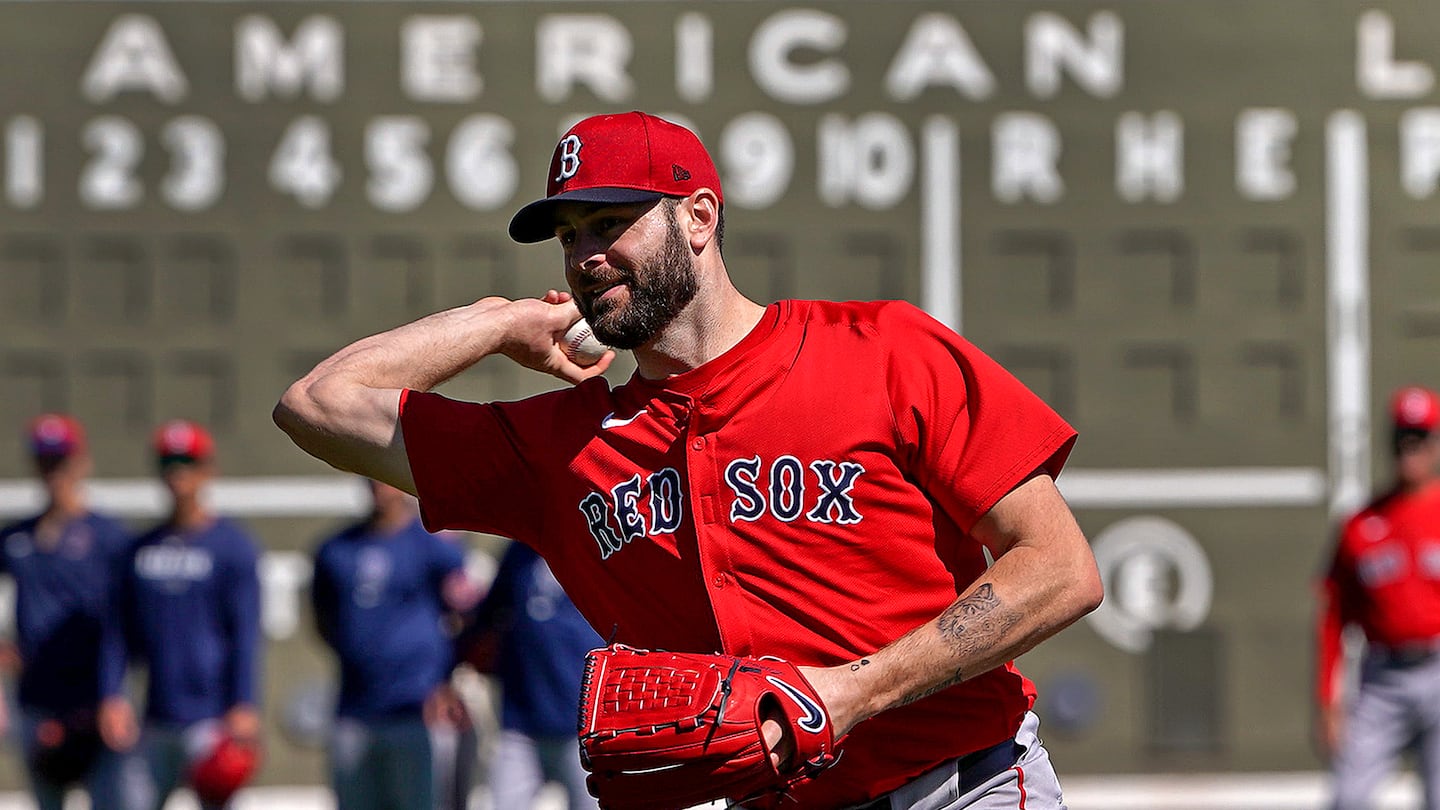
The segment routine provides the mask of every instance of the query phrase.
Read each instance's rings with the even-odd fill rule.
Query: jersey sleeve
[[[1075,430],[1028,388],[982,351],[914,306],[896,303],[882,310],[878,318],[879,336],[906,335],[905,341],[893,340],[888,359],[888,385],[896,428],[910,475],[966,532],[1005,495],[1037,470],[1058,477],[1077,436]]]
[[[332,574],[331,545],[326,541],[320,545],[313,554],[313,570],[309,593],[312,612],[318,633],[326,644],[334,648],[337,642],[336,625],[336,607],[339,598],[338,589]]]
[[[130,579],[133,568],[134,550],[139,540],[127,540],[109,560],[109,593],[108,608],[102,617],[98,680],[101,699],[123,695],[125,675],[128,667],[131,630],[130,618],[133,608],[133,590]]]
[[[248,534],[237,529],[231,538],[231,546],[228,550],[229,580],[224,606],[231,644],[226,687],[229,706],[257,705],[259,696],[257,686],[262,648],[260,593],[258,573],[258,548]]]
[[[519,431],[503,405],[460,402],[438,394],[407,390],[401,394],[400,421],[425,527],[432,532],[447,529],[461,529],[519,537],[532,535],[539,504],[537,478]]]
[[[1340,673],[1344,662],[1343,635],[1345,627],[1353,618],[1348,607],[1354,602],[1350,595],[1355,587],[1352,565],[1345,551],[1344,539],[1346,529],[1342,529],[1330,563],[1317,585],[1318,607],[1316,618],[1316,644],[1315,697],[1318,706],[1324,707],[1333,705],[1338,696],[1340,685]]]

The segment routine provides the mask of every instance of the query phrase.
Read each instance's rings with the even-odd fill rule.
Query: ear
[[[714,241],[719,218],[720,203],[717,195],[710,188],[700,188],[687,197],[681,205],[686,215],[680,225],[693,251],[698,254]]]

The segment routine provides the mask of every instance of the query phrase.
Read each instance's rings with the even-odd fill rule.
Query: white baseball
[[[587,321],[583,317],[569,327],[562,339],[562,346],[566,356],[578,365],[589,366],[597,362],[609,348],[597,339]]]

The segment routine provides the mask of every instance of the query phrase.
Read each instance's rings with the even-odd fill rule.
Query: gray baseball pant
[[[1378,786],[1396,766],[1402,750],[1416,740],[1419,744],[1419,769],[1425,797],[1424,808],[1440,810],[1440,654],[1432,655],[1428,660],[1400,666],[1383,655],[1369,654],[1362,663],[1359,688],[1347,714],[1334,764],[1334,791],[1333,810],[1370,810]]]
[[[1014,742],[1024,750],[1014,764],[976,785],[962,784],[962,776],[953,760],[920,776],[888,794],[888,810],[1066,810],[1058,780],[1046,751],[1038,736],[1039,718],[1031,711],[1025,715]]]

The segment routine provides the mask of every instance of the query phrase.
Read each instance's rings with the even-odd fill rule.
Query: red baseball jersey
[[[1343,526],[1331,566],[1322,583],[1323,599],[1320,613],[1317,697],[1326,704],[1335,698],[1335,673],[1341,659],[1341,632],[1347,623],[1361,626],[1369,643],[1392,647],[1440,638],[1440,483],[1432,483],[1412,493],[1394,492],[1382,496],[1350,518]]]
[[[987,566],[980,546],[966,531],[1003,496],[1038,469],[1057,475],[1076,437],[1070,426],[993,360],[917,308],[904,302],[856,303],[785,301],[770,306],[755,329],[727,353],[700,367],[660,382],[634,377],[613,391],[602,378],[517,402],[473,404],[409,390],[401,399],[402,427],[427,526],[476,530],[514,537],[535,547],[600,636],[637,646],[744,655],[777,655],[805,665],[836,665],[876,651],[922,623],[933,621]],[[875,798],[949,758],[998,743],[1014,734],[1034,699],[1034,686],[1009,664],[914,703],[879,715],[853,729],[837,765],[797,791],[798,806],[840,806]]]

